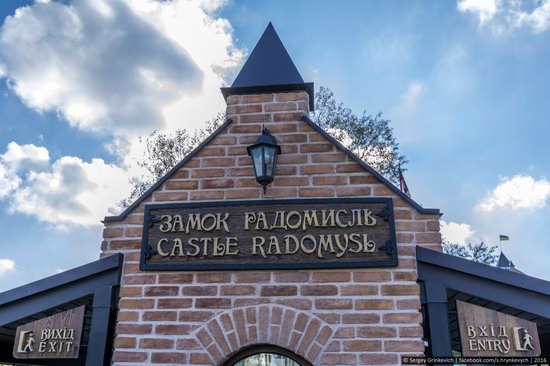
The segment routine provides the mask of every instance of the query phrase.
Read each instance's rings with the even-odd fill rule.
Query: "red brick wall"
[[[259,95],[232,96],[228,98],[228,110],[233,122],[148,198],[145,202],[162,202],[286,198],[318,198],[364,196],[393,197],[399,259],[399,267],[343,270],[188,272],[140,272],[139,264],[144,202],[122,221],[106,223],[101,256],[123,251],[125,257],[113,360],[115,365],[140,364],[218,365],[231,354],[246,346],[258,343],[269,343],[292,350],[316,365],[399,364],[400,354],[417,354],[423,352],[419,289],[416,280],[415,245],[440,250],[439,216],[421,214],[299,118],[308,112],[308,94],[300,92]],[[263,124],[269,129],[282,147],[274,182],[264,195],[256,182],[246,149],[260,134]]]

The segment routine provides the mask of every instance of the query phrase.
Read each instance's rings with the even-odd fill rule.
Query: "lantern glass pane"
[[[273,171],[275,155],[275,148],[270,146],[266,146],[264,149],[265,163],[265,167],[266,171],[265,172],[265,176],[269,176],[272,177],[273,175]]]
[[[256,176],[262,176],[263,171],[262,166],[262,153],[263,147],[259,146],[251,150],[254,167]]]

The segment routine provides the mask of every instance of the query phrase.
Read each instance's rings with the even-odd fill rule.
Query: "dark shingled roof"
[[[266,29],[236,78],[231,87],[220,88],[225,98],[233,94],[267,93],[285,91],[307,91],[310,97],[310,109],[313,110],[313,100],[314,98],[313,83],[305,83],[283,44],[271,23],[269,23]]]

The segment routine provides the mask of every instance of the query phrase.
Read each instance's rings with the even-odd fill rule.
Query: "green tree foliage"
[[[382,118],[382,112],[375,115],[369,115],[364,112],[360,116],[355,114],[340,102],[336,100],[332,91],[325,87],[321,87],[315,96],[315,111],[311,113],[312,120],[331,134],[339,141],[389,180],[396,184],[399,178],[398,169],[400,165],[404,172],[404,166],[408,161],[400,151],[392,130],[389,120]],[[123,208],[128,206],[138,198],[161,177],[165,174],[197,146],[210,134],[225,121],[227,117],[225,113],[219,113],[213,120],[209,121],[203,129],[191,133],[185,129],[176,130],[173,134],[165,134],[155,131],[144,138],[139,139],[140,143],[144,145],[145,151],[143,158],[136,163],[146,171],[145,175],[130,178],[133,188],[129,197],[119,202],[119,206]]]
[[[325,87],[321,87],[315,96],[315,111],[310,115],[313,121],[332,135],[345,146],[389,180],[396,184],[399,180],[399,165],[405,172],[404,166],[408,161],[405,155],[399,150],[399,146],[393,134],[393,130],[390,125],[391,121],[383,118],[381,112],[374,115],[368,115],[365,110],[361,115],[355,114],[341,102],[336,100],[332,91]]]
[[[477,243],[478,244],[468,243],[467,245],[463,245],[455,243],[443,242],[443,252],[445,253],[477,262],[482,263],[489,265],[495,265],[498,257],[496,253],[498,247],[488,245],[483,242]]]
[[[133,177],[129,180],[132,186],[132,190],[130,196],[118,203],[119,207],[124,208],[130,205],[142,195],[161,177],[182,160],[197,146],[221,125],[227,117],[224,111],[216,115],[212,120],[208,121],[202,129],[191,132],[185,129],[178,129],[172,134],[167,134],[161,133],[155,130],[145,138],[141,137],[139,139],[140,144],[144,145],[145,149],[144,155],[142,159],[137,161],[138,166],[145,169],[145,173],[138,177]]]

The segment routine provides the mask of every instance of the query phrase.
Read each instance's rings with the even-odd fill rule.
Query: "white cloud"
[[[43,147],[38,147],[32,144],[20,145],[14,142],[10,142],[7,147],[7,151],[3,154],[1,158],[4,164],[8,166],[11,170],[17,171],[21,169],[39,169],[45,167],[49,162],[49,153],[47,149]]]
[[[441,221],[441,232],[443,240],[451,243],[455,243],[459,244],[464,245],[473,240],[475,233],[471,226],[467,224],[463,224],[459,223]]]
[[[411,83],[410,83],[407,89],[401,96],[402,102],[405,106],[409,107],[413,107],[416,105],[416,101],[419,96],[422,92],[424,87],[422,83],[418,82],[413,82]]]
[[[166,130],[170,131],[184,127],[196,127],[200,126],[219,112],[225,109],[225,104],[219,88],[233,80],[228,80],[244,61],[245,52],[234,45],[231,25],[227,19],[213,17],[212,14],[219,10],[226,2],[222,0],[207,0],[197,1],[179,0],[163,2],[147,0],[135,0],[130,3],[134,11],[170,39],[187,50],[201,69],[204,75],[201,93],[193,94],[187,93],[174,103],[162,110],[167,122]]]
[[[458,9],[462,12],[469,12],[473,13],[477,15],[481,24],[482,24],[493,18],[493,17],[497,11],[497,5],[496,0],[459,0],[457,5]]]
[[[478,18],[480,26],[487,27],[495,34],[501,34],[513,31],[517,29],[526,28],[530,29],[534,34],[543,32],[550,28],[550,0],[525,1],[511,0],[458,0],[457,7],[459,11],[471,13]]]
[[[86,132],[106,132],[113,136],[104,147],[117,156],[116,163],[109,164],[100,159],[85,161],[68,155],[51,162],[47,149],[31,145],[10,144],[0,163],[0,196],[10,212],[27,214],[60,228],[82,225],[97,225],[109,208],[128,194],[128,177],[142,175],[134,160],[143,157],[143,147],[137,143],[137,136],[146,135],[155,129],[166,132],[181,128],[196,128],[226,107],[219,89],[242,63],[245,52],[235,46],[230,23],[216,14],[224,4],[224,0],[175,0],[169,1],[147,0],[69,0],[65,2],[37,1],[32,5],[18,8],[13,16],[7,17],[0,29],[0,78],[5,76],[8,87],[29,107],[39,112],[55,111],[61,119]]]
[[[0,199],[7,197],[13,191],[18,188],[22,181],[19,175],[25,175],[30,169],[41,170],[47,166],[49,162],[49,153],[45,148],[36,146],[32,144],[22,145],[12,142],[8,144],[6,152],[0,156]]]
[[[0,199],[7,197],[10,193],[18,187],[21,181],[21,179],[10,169],[6,166],[0,162]]]
[[[532,28],[535,33],[540,33],[546,31],[550,26],[550,1],[545,0],[531,12],[526,12],[522,11],[517,13],[516,23],[519,27],[524,25]]]
[[[223,108],[223,101],[219,89],[227,73],[241,63],[243,53],[233,45],[230,25],[227,20],[210,16],[223,4],[219,1],[197,1],[177,0],[166,2],[151,0],[73,0],[66,4],[55,2],[40,2],[17,9],[13,16],[7,17],[0,31],[0,63],[11,88],[27,106],[38,111],[56,111],[72,125],[87,131],[108,131],[119,136],[133,137],[169,125],[186,128],[192,121],[197,125],[218,111],[212,107]]]
[[[0,258],[0,276],[5,274],[11,272],[15,271],[16,262],[11,259],[5,258]]]
[[[50,164],[48,151],[44,148],[31,145],[19,145],[12,141],[8,146],[7,152],[0,156],[0,186],[5,193],[0,199],[6,200],[9,213],[20,213],[32,216],[41,221],[46,222],[60,229],[76,226],[87,226],[100,225],[100,221],[104,215],[108,214],[118,201],[127,196],[129,192],[128,171],[114,164],[107,164],[101,159],[93,159],[88,163],[76,157],[64,156]],[[15,152],[25,152],[23,159],[13,159]],[[37,165],[35,161],[40,161],[42,165]],[[34,160],[31,153],[36,154]],[[7,177],[2,179],[2,174]]]
[[[544,207],[548,198],[550,197],[550,182],[545,179],[536,180],[530,176],[517,175],[509,179],[505,179],[474,207],[476,211],[489,212],[501,209],[526,209],[530,210]]]

